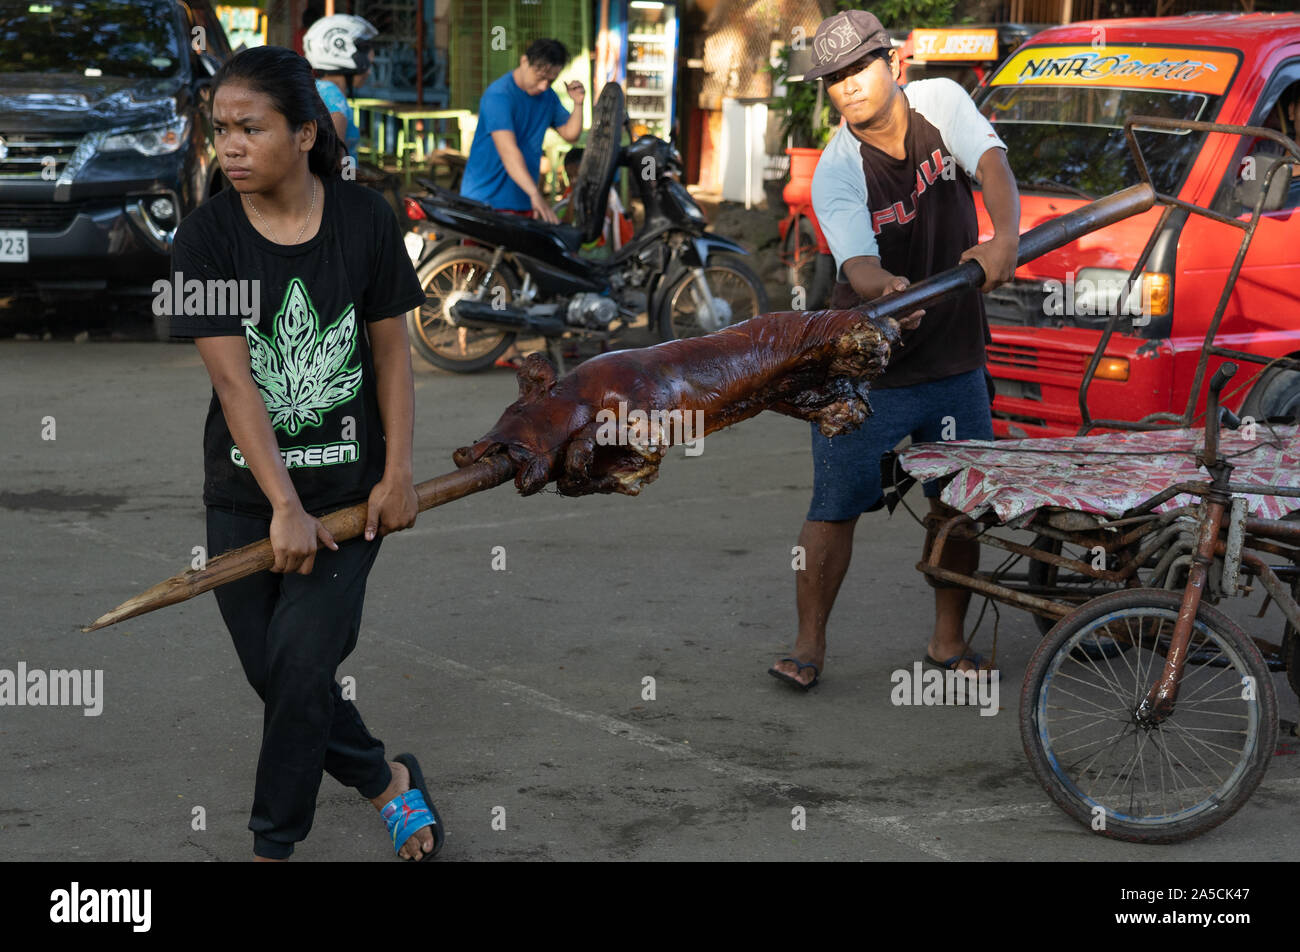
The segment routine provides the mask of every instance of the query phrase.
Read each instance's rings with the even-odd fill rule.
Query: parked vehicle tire
[[[1053,800],[1072,817],[1102,836],[1131,842],[1174,843],[1199,835],[1225,821],[1248,799],[1261,780],[1277,745],[1277,695],[1259,648],[1227,616],[1205,603],[1199,606],[1173,712],[1158,723],[1141,723],[1134,712],[1161,674],[1183,593],[1152,589],[1134,589],[1096,597],[1059,622],[1032,657],[1022,689],[1020,719],[1022,742],[1034,774]],[[1101,637],[1128,645],[1129,650],[1113,658],[1095,658],[1079,648]]]
[[[656,322],[659,339],[663,341],[701,335],[764,313],[768,310],[767,296],[761,281],[751,268],[738,258],[728,255],[716,255],[709,258],[703,271],[711,293],[718,324],[713,327],[704,315],[701,294],[695,284],[694,277],[689,271],[679,276],[667,290],[658,295]]]
[[[795,226],[788,229],[782,248],[782,260],[787,264],[788,280],[792,290],[795,286],[804,288],[804,310],[817,310],[826,306],[834,280],[834,270],[833,257],[820,252],[814,227],[806,217],[800,215]]]
[[[1274,367],[1262,376],[1242,406],[1241,416],[1251,416],[1257,421],[1279,418],[1300,419],[1300,371]]]
[[[453,246],[435,255],[417,269],[417,276],[426,294],[426,304],[407,315],[409,337],[416,352],[435,367],[456,372],[469,373],[491,366],[515,340],[514,332],[458,327],[450,320],[449,309],[459,298],[498,295],[504,304],[512,299],[516,285],[508,269],[498,267],[489,286],[483,283],[492,261],[492,255],[485,249],[468,246]]]

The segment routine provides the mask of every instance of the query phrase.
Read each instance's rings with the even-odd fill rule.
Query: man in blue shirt
[[[555,39],[536,39],[520,58],[518,67],[492,83],[481,97],[477,126],[460,189],[463,196],[487,203],[495,208],[533,215],[552,224],[558,220],[537,186],[543,142],[546,131],[553,126],[568,143],[576,142],[582,133],[582,108],[586,88],[578,81],[568,83],[566,90],[575,108],[569,114],[551,86],[570,59],[566,47]]]

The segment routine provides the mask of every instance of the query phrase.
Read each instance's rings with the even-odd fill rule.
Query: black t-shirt
[[[930,182],[927,169],[942,170],[947,150],[937,129],[923,116],[912,109],[906,139],[906,155],[899,160],[864,142],[860,146],[868,192],[873,202],[872,219],[881,253],[881,267],[894,274],[904,275],[914,284],[958,264],[961,253],[978,243],[978,228],[970,180],[963,172],[946,179],[937,173]],[[918,328],[904,332],[904,346],[875,386],[901,387],[939,379],[983,366],[989,333],[980,290],[971,288],[928,307]],[[917,194],[918,179],[925,182],[925,192]]]
[[[403,315],[426,299],[403,244],[395,216],[379,192],[326,176],[323,180],[323,215],[317,235],[300,245],[282,246],[267,240],[251,226],[235,189],[227,188],[195,210],[178,228],[172,252],[171,330],[175,337],[246,336],[253,378],[263,396],[285,464],[305,510],[314,515],[365,500],[384,472],[385,446],[367,323]],[[204,504],[232,512],[271,518],[272,508],[234,443],[214,389],[204,429]]]
[[[974,169],[983,150],[1001,143],[960,86],[946,79],[913,83],[903,89],[909,100],[904,157],[896,158],[855,138],[847,127],[838,132],[817,170],[823,181],[814,181],[814,205],[839,263],[858,254],[877,254],[883,270],[907,277],[912,284],[958,265],[961,253],[978,243],[978,226],[970,178],[962,168]],[[884,374],[871,384],[876,388],[903,387],[936,380],[984,366],[990,336],[981,291],[970,289],[928,307],[918,328],[903,332],[903,346],[891,360]],[[861,302],[847,282],[838,283],[830,306],[849,307]],[[836,177],[852,187],[835,192]],[[857,196],[865,190],[866,210]]]

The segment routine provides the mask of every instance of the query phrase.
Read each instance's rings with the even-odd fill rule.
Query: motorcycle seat
[[[568,251],[577,251],[582,243],[583,230],[578,227],[561,223],[549,224],[535,219],[496,210],[486,203],[471,199],[437,185],[426,179],[419,179],[418,182],[427,188],[437,203],[471,211],[508,229],[519,231],[543,240],[551,236],[558,237]]]
[[[568,251],[576,251],[581,247],[583,231],[574,226],[561,223],[555,224],[550,224],[532,219],[501,213],[494,213],[504,219],[510,219],[506,223],[527,232],[544,236],[550,235],[557,236]]]

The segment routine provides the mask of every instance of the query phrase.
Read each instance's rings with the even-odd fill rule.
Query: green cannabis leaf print
[[[274,338],[267,338],[250,325],[246,327],[252,375],[263,395],[273,427],[294,436],[306,425],[319,426],[323,420],[322,413],[354,397],[360,384],[363,369],[344,366],[356,348],[356,323],[354,308],[350,305],[335,323],[318,335],[318,320],[308,295],[300,280],[295,278],[289,284],[282,307],[274,321]]]

